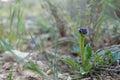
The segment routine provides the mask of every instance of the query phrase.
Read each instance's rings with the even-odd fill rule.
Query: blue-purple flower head
[[[81,34],[82,34],[86,35],[90,33],[89,32],[87,28],[81,28],[77,31]]]

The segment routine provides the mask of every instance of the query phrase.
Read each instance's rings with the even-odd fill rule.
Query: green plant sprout
[[[76,34],[75,32],[77,31],[73,28],[70,28],[73,30],[75,38],[77,42],[77,43],[79,46],[80,51],[79,54],[78,54],[81,60],[82,61],[73,60],[75,59],[63,58],[61,59],[62,61],[67,63],[67,64],[71,66],[71,67],[74,71],[75,72],[79,73],[83,75],[89,73],[93,66],[94,67],[97,63],[97,65],[104,66],[104,65],[109,63],[110,60],[112,60],[111,51],[109,50],[104,52],[103,54],[99,53],[95,53],[92,49],[89,43],[86,45],[85,44],[85,37],[89,32],[87,28],[80,28]]]

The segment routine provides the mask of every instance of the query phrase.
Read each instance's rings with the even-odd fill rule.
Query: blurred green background
[[[120,33],[120,25],[119,21],[120,13],[120,7],[119,5],[120,1],[118,0],[33,0],[1,0],[0,3],[0,43],[2,47],[1,50],[5,50],[3,43],[3,41],[7,42],[10,46],[14,46],[14,48],[20,48],[22,43],[24,43],[26,39],[29,39],[29,35],[28,37],[29,32],[35,36],[38,36],[44,34],[49,34],[51,38],[53,38],[55,34],[59,37],[71,36],[71,32],[70,27],[74,27],[77,29],[81,27],[85,27],[89,28],[90,32],[89,37],[88,35],[87,41],[89,41],[95,49],[99,48],[103,46],[107,46],[113,44],[118,44],[120,43],[119,39]],[[57,34],[54,32],[57,31]]]

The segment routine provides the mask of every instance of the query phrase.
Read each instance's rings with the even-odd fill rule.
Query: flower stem
[[[84,40],[85,36],[82,34],[80,34],[80,46],[81,52],[80,56],[81,54],[82,65],[84,68],[85,57],[85,53]]]

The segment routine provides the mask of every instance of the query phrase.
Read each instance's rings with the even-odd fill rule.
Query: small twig
[[[63,37],[58,39],[58,44],[69,42],[73,42],[74,44],[75,41],[73,37]]]
[[[120,72],[120,70],[114,69],[102,68],[96,68],[96,70],[101,70],[114,72]]]

